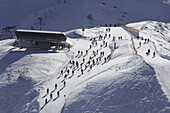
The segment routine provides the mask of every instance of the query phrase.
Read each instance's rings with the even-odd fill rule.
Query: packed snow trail
[[[96,72],[90,73],[92,77],[89,78],[79,85],[72,91],[67,99],[65,104],[62,110],[63,113],[67,113],[96,112],[104,112],[111,113],[115,112],[128,113],[126,112],[133,113],[142,113],[150,111],[151,112],[170,112],[170,104],[167,98],[163,92],[159,83],[155,75],[155,71],[153,67],[144,61],[142,57],[138,55],[134,55],[131,45],[130,39],[131,37],[130,35],[126,35],[127,39],[118,41],[119,48],[115,50],[111,56],[110,61],[102,67],[102,70],[106,70],[101,73],[94,74]],[[93,70],[98,72],[101,68]],[[123,34],[121,31],[121,35]]]
[[[103,70],[107,70],[104,65],[107,65],[107,62],[104,61],[104,58],[108,58],[107,57],[113,50],[114,49],[110,50],[110,44],[113,44],[112,39],[113,41],[113,34],[118,37],[119,35],[120,37],[120,32],[123,32],[123,29],[119,28],[113,28],[110,30],[114,29],[112,33],[111,31],[111,34],[110,39],[108,35],[107,36],[104,43],[104,39],[100,40],[98,40],[98,38],[100,34],[104,36],[105,34],[106,28],[95,28],[92,30],[87,30],[85,34],[87,34],[86,36],[90,38],[80,39],[68,39],[74,44],[70,51],[65,54],[70,54],[70,60],[77,62],[78,60],[79,64],[83,62],[83,58],[84,58],[87,66],[87,70],[85,67],[85,65],[84,63],[82,67],[83,69],[83,74],[81,74],[81,70],[80,68],[72,67],[74,66],[70,64],[63,67],[67,67],[70,71],[70,73],[73,69],[75,71],[73,76],[70,74],[69,75],[67,78],[66,83],[66,87],[63,86],[63,77],[66,73],[61,77],[57,77],[57,79],[54,79],[46,83],[50,83],[47,88],[49,88],[53,95],[54,95],[54,99],[53,100],[49,100],[49,95],[46,96],[46,87],[43,92],[43,94],[41,91],[40,96],[41,98],[39,99],[41,107],[40,110],[42,112],[47,112],[50,108],[51,112],[53,112],[52,110],[54,109],[51,108],[55,107],[59,110],[57,111],[60,112],[60,110],[64,104],[65,99],[64,95],[68,96],[71,91],[77,86],[78,86],[86,81],[87,81],[92,78],[96,75],[97,77],[98,73],[103,73]],[[55,92],[54,89],[54,84],[58,83],[58,88]],[[90,40],[92,39],[93,41],[94,39],[97,40],[97,46],[94,41],[93,46]],[[60,98],[56,97],[56,92],[59,91],[60,91]],[[45,98],[48,98],[49,101],[48,104],[44,105],[45,102]],[[90,55],[92,59],[90,62],[90,64],[89,66],[87,62],[89,61]],[[83,51],[83,55],[81,55],[77,53],[79,51]],[[93,66],[92,61],[94,59],[96,63]],[[105,56],[101,56],[101,52],[104,52]],[[90,50],[90,45],[92,45],[92,47]],[[86,55],[86,50],[88,50],[88,52]],[[46,109],[46,106],[48,106],[48,109]],[[117,45],[119,44],[116,40]],[[98,61],[97,63],[97,58],[99,58]],[[96,33],[94,32],[91,31],[96,31]],[[127,35],[125,32],[124,35]],[[96,57],[94,54],[95,51]],[[105,45],[107,42],[107,46]],[[101,61],[99,60],[101,57]],[[103,45],[103,47],[100,46]],[[65,69],[62,70],[65,71]],[[90,67],[91,64],[91,69]],[[95,75],[93,74],[96,73]],[[74,51],[74,55],[73,53]],[[76,84],[75,82],[76,80]]]
[[[57,77],[48,82],[45,89],[41,92],[38,100],[40,103],[40,112],[45,113],[45,112],[72,112],[76,113],[85,112],[126,112],[127,110],[132,113],[139,112],[134,110],[137,108],[142,112],[153,111],[157,112],[162,110],[163,111],[169,111],[167,99],[161,90],[161,88],[156,78],[154,69],[149,65],[143,61],[143,59],[139,56],[134,55],[133,49],[131,44],[131,36],[125,31],[121,28],[111,28],[111,32],[106,32],[106,28],[93,28],[92,30],[88,29],[84,35],[88,38],[82,38],[69,39],[73,44],[71,50],[65,54],[70,54],[70,60],[77,62],[82,63],[84,57],[86,64],[89,59],[90,55],[94,59],[100,56],[100,52],[104,51],[105,55],[99,63],[95,63],[91,70],[89,66],[85,70],[84,64],[82,68],[84,69],[83,74],[81,74],[81,69],[76,67],[71,64],[65,63],[69,65],[63,66],[70,70],[75,70],[73,77],[70,73],[66,80],[66,87],[63,86],[64,76],[67,72],[61,77]],[[107,34],[107,36],[105,40],[108,44],[108,46],[101,49],[100,45],[103,44],[103,40],[97,42],[97,46],[94,46],[89,50],[90,43],[89,39],[97,39],[100,34],[104,37],[105,33]],[[53,99],[50,99],[50,94],[46,95],[46,88],[49,88],[51,93],[53,94]],[[93,51],[99,50],[97,57],[93,55]],[[59,84],[57,90],[54,90],[54,85],[55,83]],[[114,50],[114,42],[118,45],[116,50]],[[117,40],[119,36],[123,36],[123,40]],[[104,57],[107,57],[108,62],[104,63]],[[83,55],[76,53],[79,51],[83,51]],[[57,97],[57,91],[60,91],[60,97]],[[116,37],[116,41],[112,40],[114,35]],[[45,104],[45,101],[46,97],[49,103]],[[96,86],[96,79],[100,81]],[[156,90],[160,90],[159,94],[156,94]],[[76,32],[80,34],[81,37],[81,32],[77,30]],[[84,53],[88,49],[88,55]],[[112,90],[108,87],[113,87],[113,90]],[[110,39],[108,34],[112,34],[111,35]],[[80,93],[82,91],[88,93]],[[101,32],[95,32],[99,30]],[[103,86],[99,85],[103,83]],[[87,94],[88,96],[83,97]],[[87,101],[82,101],[85,99]],[[63,107],[62,111],[61,110],[62,106]],[[147,109],[142,109],[145,107]]]

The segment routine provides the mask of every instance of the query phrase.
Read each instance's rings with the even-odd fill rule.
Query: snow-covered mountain
[[[165,22],[169,22],[170,18],[170,6],[168,5],[169,1],[161,0],[104,0],[66,0],[66,2],[64,5],[64,0],[47,0],[32,0],[26,1],[24,0],[0,0],[0,14],[3,14],[0,19],[1,23],[0,24],[0,29],[4,28],[8,26],[15,26],[19,28],[37,28],[39,23],[38,17],[42,17],[42,26],[44,29],[64,31],[85,27],[93,27],[106,24],[110,24],[121,23],[125,24],[135,22],[150,20]]]
[[[0,113],[89,113],[149,113],[169,113],[170,111],[170,73],[170,23],[170,11],[169,0],[80,0],[66,0],[66,4],[63,0],[31,0],[27,1],[19,0],[0,0],[0,11],[3,16],[0,20],[1,32],[1,38],[4,37],[0,42]],[[33,29],[38,29],[64,31],[67,37],[67,41],[71,46],[70,52],[66,49],[60,50],[53,48],[47,51],[29,47],[21,49],[13,45],[16,39],[6,39],[10,36],[13,36],[13,31],[18,28]],[[110,27],[110,32],[107,27],[102,27],[99,25],[111,24],[121,23],[139,30],[139,34],[140,38],[138,39],[129,31],[123,27]],[[70,64],[70,60],[79,63],[80,68]],[[69,73],[66,80],[64,76],[69,68]],[[94,38],[97,40],[97,45],[92,45]],[[106,39],[99,39],[99,35],[106,36]],[[60,75],[61,69],[65,72],[63,76]],[[50,95],[46,93],[47,88],[49,88]],[[91,55],[90,65],[87,64]],[[150,54],[145,54],[150,48]],[[83,55],[77,53],[82,50]],[[60,95],[56,96],[58,91],[60,91]],[[83,34],[82,28],[86,28]],[[101,56],[101,52],[104,52],[104,56]],[[55,90],[55,84],[57,84],[57,88]],[[71,74],[74,69],[74,75]],[[64,81],[67,81],[64,87]],[[53,97],[50,100],[51,93]],[[44,103],[47,98],[47,104]],[[134,53],[136,49],[137,54]],[[82,62],[82,69],[80,65]],[[42,19],[41,25],[40,18]],[[90,49],[90,45],[93,47]],[[85,61],[83,64],[83,58]],[[7,28],[12,26],[12,28]]]

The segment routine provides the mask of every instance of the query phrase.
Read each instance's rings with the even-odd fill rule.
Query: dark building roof
[[[22,40],[27,40],[38,41],[53,42],[66,41],[66,36],[62,33],[61,32],[49,31],[33,30],[25,30],[19,29],[15,31],[15,33],[17,37],[17,39]]]

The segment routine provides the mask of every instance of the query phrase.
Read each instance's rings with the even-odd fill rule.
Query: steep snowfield
[[[3,28],[8,26],[12,26],[18,24],[18,22],[22,20],[29,15],[47,7],[51,7],[52,4],[56,3],[56,0],[48,0],[48,3],[47,0],[1,0],[0,3],[0,12],[1,16],[0,21],[0,26],[1,26],[0,28]]]
[[[19,0],[0,0],[0,14],[4,14],[0,19],[0,29],[4,28],[8,26],[14,26],[14,25],[18,28],[23,28],[30,29],[32,28],[37,29],[41,28],[47,30],[51,30],[66,31],[79,28],[94,27],[99,26],[99,25],[120,23],[127,24],[127,23],[143,21],[148,20],[156,21],[169,22],[170,20],[170,7],[165,0],[141,0],[143,1],[137,0],[96,0],[67,0],[66,4],[64,4],[64,0],[48,0],[48,2],[45,0],[31,0],[27,1]],[[39,17],[43,18],[42,19],[42,25],[39,25]]]
[[[136,23],[132,24],[128,24],[130,25],[128,26],[135,27],[140,30],[140,36],[144,38],[149,38],[151,41],[146,45],[145,46],[144,41],[140,40],[136,40],[136,47],[138,47],[138,51],[140,55],[142,55],[145,60],[154,67],[157,76],[159,81],[162,86],[164,91],[170,100],[169,86],[170,82],[169,83],[170,77],[169,78],[170,62],[170,37],[169,33],[170,29],[170,25],[160,22],[155,22],[147,21],[149,22],[145,22],[145,24]],[[146,53],[147,49],[151,49],[151,56],[148,58],[145,53]],[[156,59],[152,59],[153,53],[153,52],[157,52],[155,53],[159,55],[156,56]],[[139,42],[142,42],[143,47],[139,47]],[[160,71],[163,70],[165,71]]]

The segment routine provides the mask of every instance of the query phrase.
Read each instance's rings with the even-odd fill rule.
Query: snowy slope
[[[169,65],[169,60],[164,59],[161,61],[158,52],[156,58],[152,58],[152,56],[146,56],[145,54],[146,48],[152,48],[152,51],[157,49],[153,47],[154,43],[151,42],[147,44],[142,45],[142,47],[138,49],[138,55],[135,54],[131,44],[131,35],[121,27],[114,28],[112,27],[110,32],[107,32],[105,27],[94,27],[96,28],[86,29],[83,36],[81,29],[78,29],[66,32],[68,39],[68,43],[72,44],[71,51],[63,50],[65,51],[43,51],[31,48],[27,50],[23,49],[15,48],[11,45],[14,40],[7,40],[1,41],[1,45],[5,48],[1,50],[2,55],[0,61],[1,67],[1,98],[0,110],[4,113],[13,112],[24,112],[57,113],[61,112],[65,113],[98,112],[126,112],[133,113],[140,112],[138,113],[149,112],[170,112],[168,97],[169,99],[168,85],[169,79],[167,76],[169,72],[169,68],[161,68],[157,66]],[[105,53],[100,62],[97,63],[90,69],[89,65],[86,70],[83,64],[84,73],[82,75],[80,70],[68,63],[71,60],[81,62],[84,57],[86,63],[91,55],[93,59],[100,57],[100,52],[104,51]],[[100,49],[100,45],[103,44],[103,41],[98,41],[98,45],[89,49],[92,37],[98,39],[99,34],[103,35],[108,34],[106,39],[105,40],[109,45]],[[65,70],[66,66],[70,71],[75,70],[74,76],[69,75],[66,80],[66,85],[64,88],[63,83],[64,77],[59,74],[61,70]],[[45,92],[48,87],[54,98],[50,99],[50,95]],[[83,56],[77,54],[78,49],[84,52]],[[97,56],[93,57],[93,52],[98,50],[99,52]],[[136,48],[137,47],[139,40],[134,39]],[[22,72],[25,77],[18,78]],[[118,40],[119,35],[123,37],[123,40]],[[104,63],[104,57],[107,57],[108,61]],[[57,97],[57,91],[60,91],[60,97]],[[85,50],[89,50],[88,55],[85,55]],[[56,90],[53,88],[56,83],[58,85]],[[114,43],[118,44],[115,50],[114,48]],[[115,41],[112,40],[113,36],[117,37]],[[47,99],[49,103],[45,104],[45,99]],[[21,99],[21,95],[25,95]],[[10,98],[10,102],[6,100]],[[108,35],[111,34],[110,39]],[[160,60],[161,62],[155,62]],[[8,78],[10,78],[10,83],[8,79]]]
[[[147,44],[147,46],[143,43],[145,42],[141,40],[137,40],[135,41],[136,45],[136,48],[137,46],[139,50],[138,51],[140,55],[142,55],[145,60],[153,66],[156,72],[156,74],[160,83],[161,84],[164,91],[169,99],[170,99],[169,87],[170,81],[169,83],[170,77],[169,78],[170,62],[170,41],[170,35],[169,37],[170,29],[170,25],[165,23],[160,22],[156,22],[146,21],[148,22],[144,22],[144,24],[138,23],[129,24],[129,26],[134,27],[135,27],[140,30],[140,36],[144,38],[148,38],[151,40],[150,43]],[[150,57],[148,58],[145,53],[146,53],[147,49],[151,49],[151,53],[152,52]],[[156,52],[157,56],[153,61],[152,57],[153,56],[152,54],[154,52]],[[143,44],[143,46],[141,47],[139,47],[139,42],[142,42]],[[163,70],[165,71],[160,71]]]
[[[29,29],[33,28],[37,29],[40,27],[49,30],[66,31],[78,28],[87,27],[93,27],[106,24],[124,23],[124,24],[128,23],[148,20],[152,20],[166,22],[170,22],[170,6],[163,0],[141,0],[143,1],[135,0],[79,0],[67,0],[66,4],[64,4],[64,0],[48,0],[48,2],[45,0],[28,1],[18,0],[1,0],[0,3],[1,5],[0,10],[3,15],[0,19],[1,23],[0,28],[4,28],[8,26],[15,26],[18,28],[24,28]],[[42,17],[42,25],[39,25],[38,17]]]
[[[170,71],[170,23],[166,23],[170,21],[170,11],[169,0],[95,0],[68,0],[65,5],[63,0],[38,0],[34,1],[12,0],[0,0],[0,12],[4,15],[0,19],[0,29],[4,28],[8,26],[16,26],[12,32],[5,33],[5,29],[0,31],[0,35],[4,38],[8,38],[8,33],[13,34],[13,31],[18,28],[37,29],[64,31],[68,38],[67,43],[71,43],[71,52],[66,49],[62,50],[57,50],[53,48],[47,51],[29,47],[21,49],[13,46],[15,39],[0,40],[0,113],[23,113],[27,112],[32,113],[88,113],[94,112],[109,113],[142,113],[146,112],[161,113],[166,113],[170,112],[170,79],[169,75]],[[83,64],[84,73],[81,75],[81,69],[71,65],[68,61],[73,60],[82,63],[83,58],[88,61],[90,56],[95,60],[100,57],[100,51],[105,53],[100,62],[97,63],[90,69],[89,65],[86,70]],[[110,32],[106,32],[107,27],[98,27],[101,25],[108,24],[123,23],[125,24],[131,22],[139,22],[128,24],[128,26],[136,28],[140,31],[140,39],[138,40],[127,31],[120,27],[112,27]],[[60,75],[60,71],[66,69],[68,66],[70,73],[66,80],[66,87],[63,86],[64,77]],[[103,35],[108,34],[105,40],[109,46],[100,48],[100,45],[103,45],[103,40],[98,40],[99,35]],[[98,44],[90,49],[89,48],[93,38],[97,39]],[[131,37],[133,37],[138,54],[135,54],[132,46]],[[54,98],[50,99],[50,95],[45,91],[48,87]],[[142,36],[145,39],[150,39],[150,42],[144,44],[144,40],[141,40]],[[99,51],[98,56],[93,56],[93,51]],[[148,49],[152,50],[149,56],[145,55]],[[83,51],[83,55],[77,55],[78,50]],[[71,76],[71,70],[75,70],[74,76]],[[123,40],[118,40],[119,35],[123,37]],[[57,91],[60,91],[60,96],[57,98]],[[115,41],[112,40],[113,36],[117,37]],[[156,57],[153,57],[153,52],[156,52]],[[107,62],[103,62],[105,57],[107,57]],[[114,50],[114,43],[118,44]],[[53,88],[57,82],[57,89]],[[42,18],[41,26],[39,18]],[[84,34],[81,28],[85,28]],[[45,99],[49,100],[45,105]],[[140,41],[142,43],[139,48]],[[88,50],[88,54],[84,53]],[[109,33],[112,36],[109,38]]]

